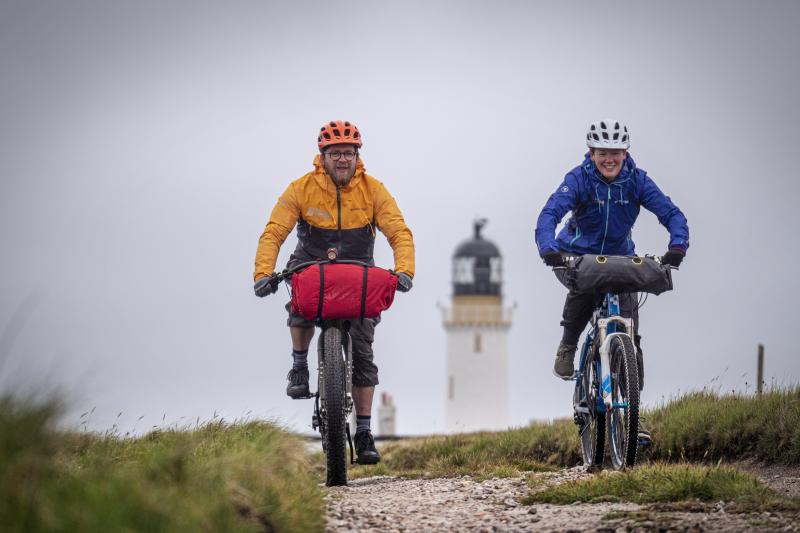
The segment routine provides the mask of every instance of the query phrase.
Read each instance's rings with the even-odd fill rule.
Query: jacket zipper
[[[580,229],[577,225],[577,222],[576,225],[576,230],[575,235],[569,243],[570,249],[575,242],[575,241],[579,239],[580,235]]]
[[[602,255],[604,250],[605,241],[606,241],[609,218],[611,203],[611,190],[610,186],[607,186],[607,191],[606,214],[606,218],[604,234],[603,241],[602,241],[600,254]]]
[[[337,248],[341,251],[342,240],[341,221],[341,196],[340,187],[337,185],[336,189],[337,193],[337,220],[338,240],[338,244]]]

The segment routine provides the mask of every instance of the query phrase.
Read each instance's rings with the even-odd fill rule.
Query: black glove
[[[263,277],[257,280],[254,285],[254,292],[256,296],[260,297],[264,297],[268,295],[272,294],[276,292],[279,284],[275,282],[271,276],[267,277]]]
[[[398,281],[396,290],[404,293],[409,291],[413,287],[412,279],[409,275],[403,272],[397,273]]]
[[[540,255],[546,265],[551,267],[555,267],[564,266],[564,261],[562,256],[560,252],[556,251],[549,250]]]
[[[675,267],[679,267],[686,253],[682,250],[677,248],[673,248],[668,250],[668,252],[663,255],[661,260],[662,264],[671,266]]]

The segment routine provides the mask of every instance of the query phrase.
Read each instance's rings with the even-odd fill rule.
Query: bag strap
[[[318,311],[317,316],[318,320],[322,320],[323,305],[324,299],[324,264],[319,264],[320,280],[320,292],[318,306]]]
[[[360,316],[361,321],[363,322],[365,315],[365,310],[367,293],[368,271],[368,267],[364,266],[362,289],[361,301]]]

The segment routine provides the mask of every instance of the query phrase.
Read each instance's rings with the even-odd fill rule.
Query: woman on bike
[[[394,200],[382,183],[366,173],[359,155],[362,139],[358,128],[349,121],[332,121],[322,126],[317,141],[320,154],[315,157],[313,170],[291,183],[280,197],[260,238],[255,260],[254,285],[255,294],[261,298],[275,291],[278,285],[270,283],[281,246],[296,224],[298,243],[286,268],[311,260],[324,259],[332,252],[340,260],[357,260],[372,264],[376,227],[386,236],[394,252],[394,269],[398,276],[398,290],[405,292],[411,289],[414,272],[414,246],[412,234]],[[349,331],[353,342],[353,382],[352,392],[357,418],[357,428],[354,440],[359,463],[375,464],[380,460],[370,429],[374,388],[378,383],[378,369],[374,363],[372,346],[377,319],[354,320]],[[291,332],[293,365],[288,375],[287,395],[295,399],[309,397],[308,349],[314,333],[314,323],[289,313],[288,324]]]
[[[625,124],[615,119],[604,119],[591,124],[586,135],[586,142],[589,149],[582,164],[571,170],[547,201],[538,218],[535,236],[539,254],[548,266],[562,266],[564,255],[598,254],[615,255],[635,255],[635,246],[632,237],[632,229],[642,206],[654,213],[670,235],[667,253],[663,257],[663,263],[678,267],[689,248],[689,232],[686,218],[679,208],[659,188],[643,169],[638,168],[628,151],[630,144],[630,134]],[[574,358],[579,337],[590,319],[596,303],[594,295],[569,292],[563,310],[563,336],[556,353],[554,375],[567,380],[574,375]],[[634,320],[634,333],[641,386],[643,382],[643,370],[636,294],[621,294],[620,305],[622,315]],[[556,227],[569,211],[571,216],[559,234],[555,235]]]

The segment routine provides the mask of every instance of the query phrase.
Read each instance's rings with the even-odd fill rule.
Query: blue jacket
[[[686,218],[679,208],[658,187],[645,171],[637,167],[629,153],[618,177],[610,184],[603,180],[598,170],[587,154],[582,164],[569,172],[557,189],[549,198],[538,218],[535,236],[540,255],[550,250],[582,254],[635,255],[635,246],[630,233],[642,206],[655,214],[662,225],[666,227],[670,235],[668,248],[686,251],[689,246],[689,232]],[[571,216],[556,238],[555,233],[556,227],[570,210]]]

